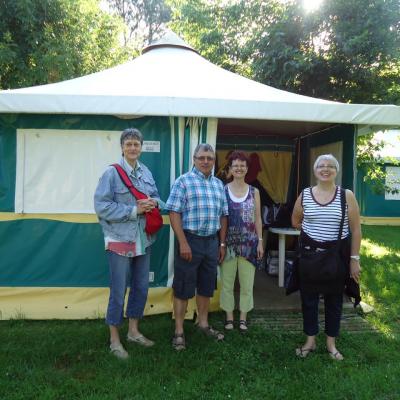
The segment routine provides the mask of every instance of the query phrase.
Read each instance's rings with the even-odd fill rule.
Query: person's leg
[[[221,286],[220,302],[220,306],[226,313],[226,321],[228,322],[233,321],[234,302],[234,285],[237,271],[238,263],[238,257],[235,257],[223,262],[220,268]],[[227,323],[227,329],[233,329],[233,324]]]
[[[240,314],[240,320],[239,329],[243,331],[247,331],[247,313],[254,308],[253,290],[254,284],[255,268],[253,264],[252,264],[243,257],[239,257],[238,264],[238,272],[240,288],[240,298],[239,302]]]
[[[319,293],[306,293],[300,290],[301,294],[302,309],[303,319],[303,329],[306,336],[306,341],[301,348],[296,349],[296,354],[301,357],[306,357],[311,351],[315,350],[316,346],[316,336],[318,333],[319,326],[318,325],[318,315]]]
[[[129,319],[128,337],[134,340],[143,337],[139,330],[139,321],[142,317],[147,299],[149,283],[150,255],[150,248],[149,246],[145,255],[138,256],[131,259],[131,269],[130,290],[128,298],[127,310],[126,314]],[[146,340],[146,343],[139,343],[141,344],[152,345],[151,341]]]
[[[175,244],[175,254],[173,288],[174,294],[173,305],[175,321],[175,330],[173,340],[173,347],[177,350],[181,350],[185,348],[184,328],[184,320],[187,309],[188,299],[192,298],[195,294],[197,275],[197,267],[200,261],[196,248],[195,239],[191,236],[187,236],[187,239],[192,251],[192,259],[190,263],[182,259],[179,254],[179,246],[177,242]]]
[[[326,339],[326,346],[328,351],[332,358],[339,360],[343,360],[343,355],[337,350],[336,345],[336,338],[339,334],[341,317],[342,316],[343,294],[330,294],[328,295],[324,295],[325,315],[325,332],[327,336]]]
[[[149,275],[150,253],[147,254],[131,258],[130,288],[128,299],[126,315],[133,322],[129,321],[132,326],[131,334],[139,334],[138,330],[138,322],[142,317],[147,299],[149,283]]]
[[[213,295],[216,288],[217,272],[219,249],[219,243],[216,235],[209,238],[205,238],[198,242],[198,253],[201,257],[201,261],[199,264],[197,272],[197,292],[196,297],[198,316],[198,325],[200,328],[204,328],[208,327],[208,311],[210,300]]]
[[[197,294],[196,296],[196,300],[198,315],[198,325],[201,327],[208,327],[208,311],[210,302],[210,298]]]
[[[121,344],[118,326],[123,323],[123,313],[126,289],[129,271],[129,259],[119,255],[110,251],[107,251],[107,255],[109,264],[110,288],[110,293],[108,306],[106,316],[106,322],[109,326],[110,336],[110,347],[111,351],[115,352],[115,355],[120,358],[126,358],[128,355]]]
[[[188,302],[188,300],[186,300],[180,299],[174,296],[173,304],[175,321],[175,334],[183,334],[184,332],[184,318],[186,313]]]

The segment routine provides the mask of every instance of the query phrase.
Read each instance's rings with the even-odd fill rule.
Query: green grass
[[[294,357],[294,348],[302,342],[302,335],[285,332],[272,332],[251,324],[248,336],[242,336],[236,331],[228,335],[224,343],[216,343],[197,332],[191,321],[186,322],[188,349],[178,354],[170,346],[173,323],[170,315],[146,317],[142,325],[143,332],[156,341],[154,348],[143,348],[133,344],[126,346],[131,356],[125,363],[110,356],[107,347],[107,329],[102,320],[82,321],[36,321],[16,320],[0,322],[0,399],[230,399],[376,399],[387,400],[400,398],[400,342],[399,333],[400,273],[399,268],[400,228],[364,227],[362,289],[370,303],[374,305],[376,311],[367,317],[380,330],[376,333],[351,333],[344,331],[338,341],[338,346],[347,358],[341,363],[330,360],[324,348],[323,335],[319,339],[319,347],[316,353],[304,360]],[[213,324],[221,328],[222,313],[213,313],[210,318]]]

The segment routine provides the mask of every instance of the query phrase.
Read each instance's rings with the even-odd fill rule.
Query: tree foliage
[[[156,38],[162,32],[165,22],[169,21],[170,17],[170,10],[163,0],[108,0],[109,5],[112,10],[123,19],[127,27],[124,34],[124,42],[125,46],[131,45],[136,49],[141,50],[141,48]]]
[[[119,63],[128,58],[126,53],[119,43],[119,34],[123,28],[121,21],[117,18],[101,10],[97,0],[0,0],[0,88],[5,89],[22,87],[59,81],[95,72]]]
[[[212,1],[170,0],[172,15],[171,26],[207,58],[228,69],[244,73],[253,79],[280,89],[326,99],[357,103],[400,103],[400,3],[396,0],[345,0],[325,1],[319,9],[311,13],[306,13],[301,0],[288,0],[284,2],[276,0],[216,0]]]

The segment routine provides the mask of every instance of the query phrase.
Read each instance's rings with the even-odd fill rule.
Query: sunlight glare
[[[312,12],[318,9],[319,7],[323,1],[324,0],[303,0],[303,6],[306,12]]]

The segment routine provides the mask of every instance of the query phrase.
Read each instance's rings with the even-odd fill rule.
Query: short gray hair
[[[205,143],[201,143],[197,145],[194,151],[194,152],[193,156],[196,157],[199,152],[202,151],[215,153],[213,147],[209,144]]]
[[[143,135],[138,129],[134,128],[126,128],[121,134],[120,141],[121,147],[122,147],[125,141],[130,139],[134,139],[140,141],[141,145],[143,144]]]
[[[327,160],[331,161],[335,164],[336,170],[338,173],[339,171],[339,163],[337,159],[331,154],[324,154],[319,156],[318,156],[314,164],[313,169],[315,171],[317,169],[318,165],[321,160]]]

